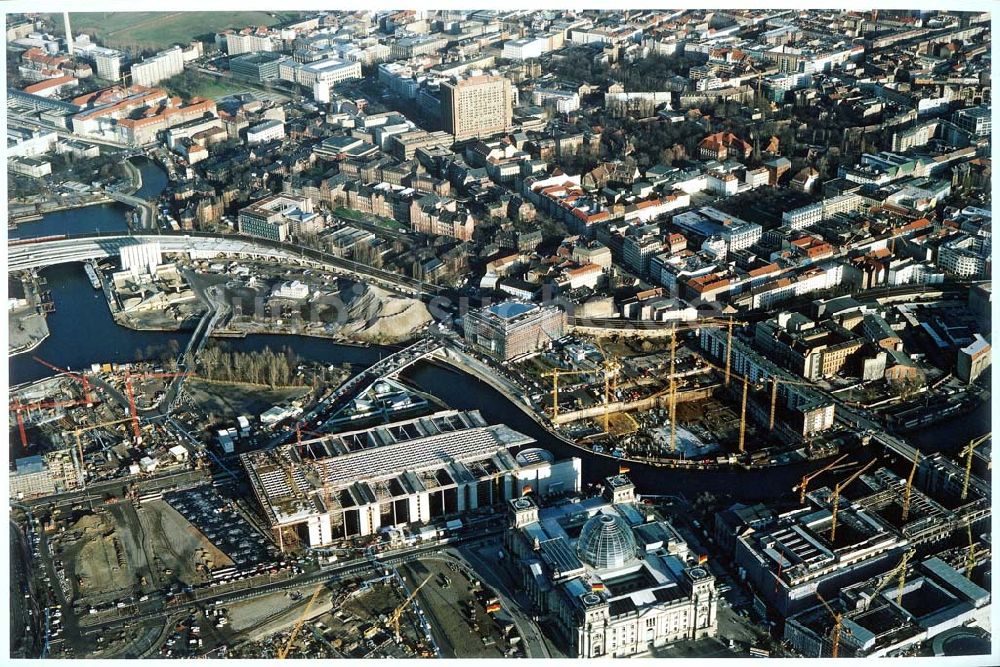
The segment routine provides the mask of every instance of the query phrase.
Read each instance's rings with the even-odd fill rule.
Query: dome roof
[[[581,531],[577,545],[577,553],[582,561],[597,569],[615,568],[624,566],[636,559],[636,543],[631,529],[619,516],[608,514],[598,514],[587,521]]]

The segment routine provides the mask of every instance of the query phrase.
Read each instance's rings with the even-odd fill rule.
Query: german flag
[[[630,468],[626,466],[620,466],[619,469],[619,474],[625,474],[630,472]]]
[[[486,606],[486,611],[489,613],[500,611],[502,608],[499,602],[495,602],[490,604]]]
[[[529,494],[533,492],[533,489],[531,485],[524,485],[522,488],[522,496],[528,495]]]
[[[605,589],[605,583],[597,581],[599,582],[591,582],[591,590],[595,592],[604,591]]]
[[[700,554],[698,560],[699,564],[703,564],[707,562],[708,560],[708,555],[706,554]]]

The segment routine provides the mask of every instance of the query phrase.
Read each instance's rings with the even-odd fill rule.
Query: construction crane
[[[605,392],[603,424],[605,433],[609,433],[610,399],[614,388],[612,386],[622,365],[618,358],[608,355],[604,349],[602,344],[600,338],[595,338],[597,345],[602,355],[604,367],[604,378]]]
[[[830,538],[831,544],[835,543],[835,539],[838,517],[839,503],[842,491],[856,479],[873,465],[874,465],[877,459],[872,459],[870,462],[856,472],[843,482],[836,485],[833,491],[832,499],[832,518]]]
[[[818,591],[816,595],[830,614],[834,620],[834,625],[831,634],[831,655],[834,659],[838,657],[840,637],[842,625],[843,614],[835,612]]]
[[[800,494],[800,504],[805,505],[805,498],[809,482],[822,473],[835,469],[836,466],[848,456],[848,454],[843,454],[831,463],[816,471],[803,476],[799,484],[792,488],[792,491],[799,490]]]
[[[901,602],[905,585],[906,577],[907,565],[910,558],[916,551],[910,550],[904,553],[901,563],[898,567],[898,580],[896,600],[897,606],[901,605]]]
[[[976,557],[975,542],[973,537],[971,521],[966,524],[969,543],[969,548],[966,560],[964,574],[966,578],[971,580],[972,573],[976,564]]]
[[[919,450],[914,449],[914,455],[913,464],[906,483],[902,505],[901,522],[905,523],[908,517],[910,506],[913,483],[919,462],[920,454]]]
[[[87,404],[87,402],[78,400],[69,401],[47,402],[38,402],[31,404],[25,404],[16,399],[11,404],[10,409],[14,411],[22,446],[27,449],[29,445],[27,439],[23,413],[38,409],[65,407],[83,405]]]
[[[778,385],[781,384],[793,385],[814,386],[813,383],[788,380],[779,378],[775,376],[771,378],[771,393],[770,404],[769,427],[770,432],[774,430],[778,390]]]
[[[671,335],[670,358],[669,383],[669,418],[671,431],[670,432],[670,448],[672,452],[676,452],[676,390],[677,392],[675,373],[676,343],[677,328],[675,324],[672,328]]]
[[[748,387],[749,379],[745,374],[743,380],[740,427],[739,434],[739,450],[742,454],[745,450],[746,413],[748,392]]]
[[[84,393],[84,400],[89,404],[93,404],[93,398],[90,389],[89,381],[85,375],[77,374],[63,368],[57,366],[37,356],[32,355],[32,359],[52,370],[60,374],[65,374],[81,382]]]
[[[186,376],[193,375],[189,372],[146,373],[144,374],[134,374],[130,371],[127,371],[125,384],[132,422],[133,432],[136,442],[140,441],[141,437],[138,414],[135,402],[134,391],[132,383],[133,378],[146,379]]]
[[[554,369],[543,374],[543,377],[552,377],[553,382],[552,395],[552,417],[553,421],[557,418],[559,408],[558,397],[559,387],[558,382],[560,376],[594,374],[597,370],[566,371],[561,369]]]
[[[552,377],[553,381],[552,400],[552,417],[553,421],[557,418],[559,409],[558,396],[558,380],[560,376],[581,375],[590,375],[602,373],[605,379],[605,403],[609,403],[610,393],[610,388],[609,379],[612,371],[617,372],[613,364],[605,363],[603,368],[599,368],[590,370],[578,370],[568,371],[559,369],[555,369],[543,374],[543,377]],[[605,418],[605,430],[607,433],[607,421]]]
[[[730,380],[732,355],[731,350],[732,350],[733,330],[733,319],[730,317],[727,324],[727,340],[725,366],[725,386],[728,388]]]
[[[873,601],[874,601],[884,588],[900,570],[905,571],[907,565],[909,560],[915,552],[913,549],[905,552],[899,564],[885,575],[875,589],[864,606],[866,611]]]
[[[15,416],[18,427],[21,443],[23,448],[27,449],[28,444],[25,427],[22,414],[22,405],[19,400],[15,400],[11,408],[15,411]]]
[[[428,576],[420,585],[416,587],[402,603],[394,610],[390,616],[389,623],[394,629],[397,643],[401,642],[400,625],[400,619],[402,614],[405,610],[415,598],[417,594],[432,577]]]
[[[964,480],[961,495],[961,500],[966,500],[968,495],[968,489],[970,481],[973,454],[976,447],[992,437],[990,432],[983,435],[970,441],[966,448],[962,450],[961,454],[966,456]]]
[[[320,584],[315,590],[303,612],[297,620],[293,628],[288,640],[285,645],[278,653],[277,658],[282,660],[286,658],[303,624],[316,600],[323,589],[324,585]]]

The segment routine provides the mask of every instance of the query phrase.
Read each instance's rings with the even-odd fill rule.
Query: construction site
[[[580,444],[619,457],[653,463],[683,461],[722,464],[763,465],[824,456],[836,451],[844,436],[831,430],[833,407],[804,394],[813,383],[798,381],[757,355],[749,362],[729,320],[700,320],[701,330],[717,331],[731,352],[713,360],[695,334],[674,332],[666,341],[632,343],[601,339],[560,341],[551,352],[544,352],[521,363],[526,382],[537,389],[534,398],[552,424]]]
[[[97,365],[88,372],[74,373],[54,366],[36,356],[38,362],[60,372],[58,376],[12,390],[10,409],[16,429],[12,438],[12,457],[17,467],[11,476],[12,496],[24,499],[54,491],[69,491],[119,477],[123,471],[139,476],[150,474],[157,468],[183,470],[201,465],[201,461],[177,435],[166,430],[162,422],[150,418],[164,408],[172,380],[184,374],[165,372],[153,364]]]
[[[261,658],[397,658],[434,657],[436,652],[417,596],[429,581],[416,582],[387,569],[384,574],[363,580],[359,578],[329,587],[324,585],[269,596],[231,607],[229,632],[241,638],[227,650],[227,657]]]

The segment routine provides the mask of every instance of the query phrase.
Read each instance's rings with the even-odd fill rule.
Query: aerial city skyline
[[[18,5],[7,12],[10,657],[15,658],[718,658],[956,657],[971,665],[996,664],[991,629],[991,15],[983,11],[852,9],[432,10],[133,12],[26,12]]]

